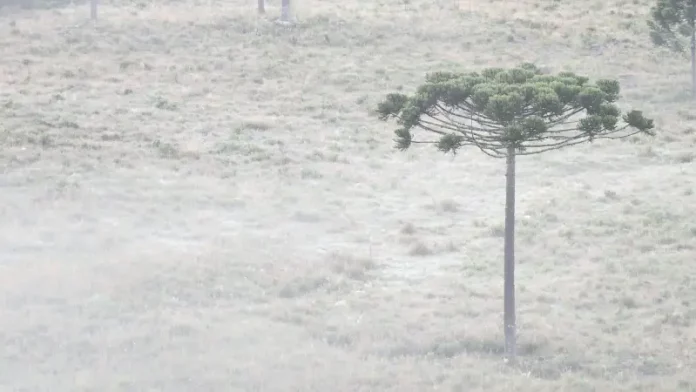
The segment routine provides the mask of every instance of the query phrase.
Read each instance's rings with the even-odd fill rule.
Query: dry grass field
[[[267,18],[257,17],[253,0],[103,1],[98,22],[90,22],[87,4],[40,10],[0,10],[0,391],[462,391],[696,391],[696,110],[689,98],[689,62],[651,47],[644,21],[651,3],[647,0],[570,1],[550,0],[392,0],[302,1],[294,11],[298,22],[292,27],[278,25],[279,0],[270,1]],[[467,149],[454,157],[417,145],[404,153],[393,149],[393,125],[380,122],[370,113],[387,92],[415,89],[427,72],[514,65],[531,61],[554,72],[563,70],[621,80],[624,105],[641,109],[656,119],[658,137],[596,144],[518,159],[518,307],[520,363],[513,367],[502,362],[502,235],[504,196],[504,162]]]

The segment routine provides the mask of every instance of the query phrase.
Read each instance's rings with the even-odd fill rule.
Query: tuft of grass
[[[456,201],[450,200],[444,200],[439,203],[439,207],[441,211],[449,213],[454,213],[459,211],[459,205]]]
[[[180,156],[180,152],[176,145],[158,140],[157,140],[152,143],[152,146],[157,152],[160,157],[168,159],[178,159]]]
[[[421,257],[433,255],[435,253],[433,249],[425,243],[418,240],[411,245],[408,253],[412,256],[419,256]]]
[[[402,234],[408,235],[412,235],[416,233],[416,227],[411,223],[406,223],[401,227],[400,232]]]
[[[372,259],[356,257],[342,253],[332,252],[325,257],[321,263],[314,263],[308,264],[301,261],[294,263],[297,270],[283,269],[284,274],[273,278],[277,283],[277,295],[282,298],[297,298],[325,293],[345,290],[368,279],[371,271],[376,268],[376,264]]]
[[[238,129],[242,130],[261,131],[267,131],[273,129],[273,124],[267,121],[261,120],[249,120],[242,122]]]

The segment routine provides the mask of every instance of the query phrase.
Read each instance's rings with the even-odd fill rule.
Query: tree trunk
[[[290,0],[282,0],[281,7],[281,18],[280,18],[282,22],[290,22]]]
[[[691,43],[691,62],[692,84],[692,98],[696,100],[696,29],[695,30],[693,21],[692,20]]]
[[[258,13],[261,14],[265,14],[265,0],[258,0]]]
[[[515,298],[515,256],[514,252],[515,218],[515,150],[514,146],[509,146],[507,153],[506,194],[505,219],[504,271],[504,320],[505,342],[505,353],[509,362],[514,362],[516,358],[516,331]]]
[[[98,0],[91,0],[90,3],[90,15],[92,20],[96,20],[97,18],[97,6]]]

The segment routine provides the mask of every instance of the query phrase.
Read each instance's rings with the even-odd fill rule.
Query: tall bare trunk
[[[96,20],[97,18],[97,7],[98,0],[91,0],[90,3],[90,15],[92,20]]]
[[[265,0],[258,0],[258,13],[260,14],[264,14],[265,12]]]
[[[516,152],[514,146],[509,146],[507,153],[506,194],[505,219],[504,271],[504,320],[505,342],[505,351],[507,358],[510,362],[514,362],[516,358],[516,331],[515,296],[515,247],[514,243],[515,229],[515,156]]]
[[[691,62],[692,84],[692,98],[696,100],[696,29],[692,20],[691,43]]]
[[[282,0],[281,7],[281,21],[286,22],[290,22],[290,0]]]

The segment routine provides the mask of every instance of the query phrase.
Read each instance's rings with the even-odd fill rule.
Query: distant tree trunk
[[[515,292],[515,254],[514,250],[515,218],[515,156],[516,152],[514,146],[508,146],[507,151],[506,196],[505,219],[504,262],[504,322],[505,344],[505,352],[507,357],[510,362],[514,362],[516,358],[516,337]]]
[[[281,7],[281,18],[280,18],[282,22],[290,22],[290,0],[282,0]]]
[[[265,12],[265,0],[258,0],[258,13],[260,14],[264,14]]]
[[[98,0],[91,0],[90,3],[90,13],[92,21],[97,19],[97,6]]]
[[[694,21],[692,19],[691,34],[691,62],[692,84],[692,98],[696,100],[696,29],[694,25]]]

